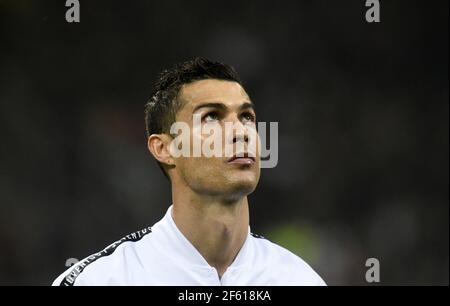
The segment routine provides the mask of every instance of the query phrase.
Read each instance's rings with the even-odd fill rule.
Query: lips
[[[228,161],[228,163],[247,164],[251,164],[255,162],[255,158],[253,154],[246,152],[247,153],[242,153],[233,155]]]

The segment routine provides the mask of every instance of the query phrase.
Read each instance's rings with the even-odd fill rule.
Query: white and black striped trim
[[[260,235],[253,233],[249,233],[254,237],[260,239],[266,239],[266,238]]]
[[[86,267],[100,258],[110,255],[115,251],[118,246],[125,242],[130,242],[128,241],[135,242],[141,240],[144,236],[152,232],[151,226],[142,230],[133,233],[128,235],[113,243],[100,252],[94,254],[88,257],[81,262],[75,265],[75,266],[61,282],[59,286],[73,286],[77,277],[81,274]]]

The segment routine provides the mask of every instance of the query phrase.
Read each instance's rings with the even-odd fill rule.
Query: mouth
[[[249,165],[255,163],[256,160],[254,155],[250,153],[246,152],[247,153],[239,153],[232,156],[228,161],[228,163],[234,164],[238,164]]]

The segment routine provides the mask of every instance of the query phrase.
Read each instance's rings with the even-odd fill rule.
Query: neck
[[[231,265],[244,243],[248,234],[249,214],[247,196],[243,197],[232,202],[221,200],[216,197],[199,195],[192,192],[173,192],[173,209],[172,216],[176,225],[183,234],[199,252],[210,265],[216,269],[220,278],[224,274],[227,268]]]

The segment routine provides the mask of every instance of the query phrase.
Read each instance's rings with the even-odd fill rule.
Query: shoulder
[[[270,263],[270,272],[275,280],[279,281],[283,285],[303,285],[322,286],[326,285],[322,279],[314,270],[314,269],[301,258],[285,248],[261,236],[252,233],[251,234],[257,258]]]
[[[80,261],[68,269],[63,273],[53,282],[53,286],[95,285],[97,284],[106,285],[106,284],[113,285],[116,283],[123,282],[127,273],[127,269],[131,266],[140,264],[137,250],[144,247],[143,240],[148,239],[151,235],[152,229],[149,227],[142,230],[129,234],[111,244],[101,251],[93,254]]]

